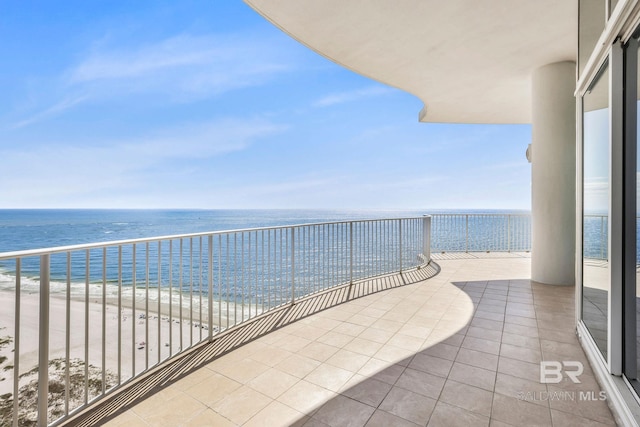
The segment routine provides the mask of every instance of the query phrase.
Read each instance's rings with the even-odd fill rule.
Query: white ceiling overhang
[[[244,0],[247,4],[292,37],[331,60],[353,71],[417,96],[425,104],[419,119],[428,122],[469,123],[529,123],[531,115],[531,74],[538,67],[561,61],[575,61],[577,49],[577,1],[573,0]]]

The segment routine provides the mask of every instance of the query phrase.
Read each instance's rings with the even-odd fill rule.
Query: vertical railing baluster
[[[213,278],[213,235],[209,235],[208,238],[208,321],[209,341],[213,338]]]
[[[507,252],[511,253],[511,215],[507,215]]]
[[[157,306],[158,309],[157,314],[157,344],[158,348],[157,353],[157,363],[160,363],[161,359],[162,347],[161,343],[162,337],[162,325],[161,323],[162,319],[161,294],[162,272],[162,260],[161,256],[162,242],[158,240],[157,269],[157,286],[158,290],[157,295],[158,299]]]
[[[39,343],[38,386],[38,427],[44,427],[48,425],[48,391],[49,345],[49,323],[50,271],[50,254],[40,255],[40,288],[39,311]],[[18,399],[17,393],[13,398]]]
[[[172,305],[173,297],[172,291],[173,275],[173,238],[169,242],[168,277],[169,308],[169,357],[173,356],[173,303]]]
[[[84,352],[84,404],[86,405],[88,402],[89,378],[89,308],[90,264],[90,250],[86,250],[85,271],[85,319]]]
[[[71,323],[71,253],[67,251],[66,270],[66,297],[65,330],[66,334],[65,341],[65,415],[69,415],[70,385],[70,345]]]
[[[145,329],[145,342],[144,346],[145,352],[145,370],[149,370],[149,348],[150,346],[149,333],[149,276],[150,272],[149,267],[149,242],[147,242],[145,248],[145,317],[144,321]]]
[[[102,362],[102,394],[106,393],[106,288],[107,276],[107,248],[103,246],[102,280],[102,346],[101,344],[102,352],[101,358]]]
[[[203,240],[201,235],[199,238],[199,252],[198,256],[199,274],[198,280],[199,296],[199,341],[202,341],[203,319]]]
[[[349,222],[349,245],[350,257],[349,255],[350,261],[350,272],[349,283],[353,285],[353,251],[354,247],[353,240],[353,221]]]
[[[137,271],[136,256],[137,246],[134,242],[132,249],[132,285],[131,283],[132,291],[132,322],[131,320],[132,328],[132,339],[131,337],[132,345],[132,377],[135,377],[136,373],[135,365],[136,357],[136,327],[135,329],[136,321],[136,283],[137,279],[136,275]]]
[[[295,304],[295,297],[296,299],[295,290],[296,283],[295,278],[295,266],[296,268],[295,259],[295,227],[293,227],[289,230],[291,230],[291,305]]]
[[[14,314],[15,318],[14,323],[14,336],[13,389],[13,427],[19,427],[19,383],[20,375],[19,371],[20,367],[20,330],[21,308],[21,258],[16,258],[15,263],[16,278],[15,301],[15,307]],[[65,396],[65,414],[68,414],[68,393]],[[67,325],[67,337],[69,330]],[[67,372],[68,370],[68,361],[67,363]]]
[[[122,252],[122,246],[118,244],[118,289],[117,291],[118,299],[117,316],[118,314],[117,337],[118,342],[117,347],[118,351],[117,360],[117,366],[118,386],[122,383],[122,319]]]

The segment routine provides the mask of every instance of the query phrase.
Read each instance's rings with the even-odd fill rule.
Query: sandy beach
[[[103,309],[102,298],[93,296],[88,303],[74,296],[69,302],[69,319],[70,323],[69,346],[69,359],[88,360],[89,364],[101,369],[105,368],[116,376],[120,370],[122,381],[168,357],[208,336],[209,332],[207,307],[208,301],[204,299],[201,313],[198,296],[194,296],[193,318],[190,317],[188,295],[184,296],[181,324],[179,305],[149,301],[148,310],[143,301],[137,296],[134,311],[130,295],[122,298],[120,311],[117,299],[107,298]],[[19,366],[21,375],[37,366],[38,362],[39,294],[22,292],[20,299],[20,317]],[[0,291],[0,337],[9,337],[11,342],[0,350],[0,355],[7,358],[0,366],[0,395],[13,392],[13,374],[15,339],[15,292]],[[49,360],[66,357],[66,335],[67,301],[62,294],[50,294],[50,313]],[[242,308],[234,313],[235,305],[218,304],[214,301],[213,332],[217,332],[220,317],[225,328],[228,311],[231,322],[242,319]]]

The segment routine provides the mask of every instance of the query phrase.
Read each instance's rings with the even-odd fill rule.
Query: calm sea
[[[236,229],[334,221],[385,218],[411,217],[434,213],[461,213],[457,211],[401,211],[361,210],[356,211],[340,210],[68,210],[0,210],[0,253],[4,252],[118,240]],[[465,213],[512,213],[516,211],[465,211]]]

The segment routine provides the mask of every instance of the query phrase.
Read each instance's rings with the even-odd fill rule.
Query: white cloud
[[[330,94],[316,101],[312,105],[315,107],[327,107],[339,104],[356,101],[362,99],[386,95],[394,92],[394,89],[382,86],[373,86],[356,90]]]
[[[293,60],[288,53],[277,48],[278,44],[269,39],[252,37],[247,35],[239,36],[206,35],[198,36],[184,34],[144,45],[134,46],[98,46],[50,83],[46,94],[49,99],[49,106],[41,106],[46,102],[40,102],[40,108],[23,118],[17,119],[9,128],[21,128],[61,114],[85,102],[102,102],[106,100],[126,100],[141,101],[143,95],[159,95],[162,102],[175,102],[184,103],[208,98],[238,89],[265,84],[283,73],[287,73],[294,69]]]
[[[273,78],[280,73],[290,71],[293,67],[285,52],[276,49],[276,44],[264,39],[249,38],[245,36],[195,36],[185,34],[137,47],[97,48],[68,72],[68,81],[70,85],[80,86],[87,85],[97,89],[102,88],[116,89],[119,93],[155,92],[188,94],[197,97],[204,97],[244,87],[259,85]]]
[[[283,131],[287,127],[259,119],[224,119],[209,123],[186,125],[165,130],[153,134],[121,141],[102,141],[98,146],[94,140],[91,145],[51,142],[36,148],[23,148],[16,144],[10,149],[0,149],[0,156],[3,160],[3,167],[0,171],[0,207],[68,207],[79,206],[96,207],[91,201],[99,198],[102,207],[113,206],[106,203],[114,194],[127,200],[123,207],[127,207],[137,196],[143,201],[146,192],[163,187],[163,180],[175,179],[181,160],[202,160],[245,149],[260,139]],[[171,200],[157,199],[159,205],[171,206]]]
[[[28,118],[20,120],[12,125],[11,128],[15,129],[27,126],[34,123],[41,121],[47,118],[55,116],[64,112],[83,102],[88,97],[85,95],[81,95],[67,98],[44,110],[34,114]]]

